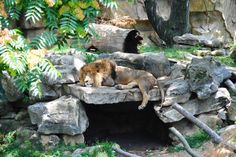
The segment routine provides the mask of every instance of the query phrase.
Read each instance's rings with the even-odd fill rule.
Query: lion
[[[114,84],[115,75],[115,71],[116,63],[113,61],[106,59],[101,59],[85,65],[80,69],[79,76],[79,84],[82,86],[91,86],[98,87],[102,86],[103,79],[105,79],[106,78],[108,83],[107,86],[113,86]],[[108,82],[109,78],[108,80],[109,76],[111,82]]]
[[[96,66],[95,68],[89,68],[89,70],[93,69],[96,71],[87,71],[87,73],[84,73],[84,71],[80,71],[84,77],[83,77],[86,81],[85,86],[92,86],[96,87],[105,86],[114,86],[116,83],[115,87],[120,90],[125,89],[130,89],[138,86],[142,94],[143,98],[141,105],[138,106],[139,111],[140,110],[145,108],[148,102],[150,97],[147,93],[156,85],[158,85],[160,89],[162,104],[164,101],[164,91],[162,87],[160,85],[157,79],[150,73],[146,71],[133,69],[127,67],[121,66],[117,66],[113,61],[109,60],[101,61],[100,59],[99,64],[104,64],[104,66],[100,65],[100,67],[104,68],[100,70],[97,70]],[[93,66],[95,65],[91,64],[87,66]],[[114,70],[114,72],[113,72],[109,70]],[[106,67],[108,66],[113,66],[111,67]]]

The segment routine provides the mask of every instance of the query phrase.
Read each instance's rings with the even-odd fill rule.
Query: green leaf
[[[45,32],[41,34],[32,39],[31,44],[30,42],[30,47],[38,49],[45,48],[49,48],[56,44],[57,42],[57,37],[55,33],[51,32]]]
[[[25,12],[26,21],[33,21],[31,22],[36,23],[38,20],[39,22],[41,18],[42,19],[44,11],[43,10],[45,7],[42,2],[38,1],[30,1],[26,8],[26,14]]]

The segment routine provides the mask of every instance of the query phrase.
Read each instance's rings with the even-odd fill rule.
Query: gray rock
[[[60,141],[60,138],[58,136],[54,135],[41,135],[41,141],[42,145],[46,148],[44,149],[51,149],[58,145]]]
[[[225,66],[221,65],[222,64],[211,57],[205,57],[201,59],[194,58],[187,68],[186,77],[189,81],[191,91],[196,93],[199,99],[206,99],[211,96],[211,94],[217,92],[219,86],[225,79],[230,78],[231,74],[230,71],[225,68]]]
[[[207,99],[203,100],[195,99],[189,101],[183,104],[182,107],[194,115],[198,115],[203,113],[207,113],[211,111],[215,111],[218,110],[224,106],[225,106],[230,103],[230,95],[226,88],[219,88],[217,92],[213,95]],[[163,109],[163,112],[160,113],[158,110],[157,113],[159,117],[163,122],[167,123],[171,123],[179,121],[185,117],[179,113],[174,109],[168,107],[168,108]]]
[[[47,80],[47,84],[50,85],[61,84],[70,83],[74,83],[79,80],[75,80],[75,79],[74,75],[76,74],[76,70],[74,66],[72,65],[55,65],[55,68],[61,73],[62,77],[58,77],[56,80],[52,79],[51,79],[47,76],[46,75]]]
[[[28,140],[32,141],[32,137],[34,140],[33,135],[34,137],[36,133],[37,135],[37,132],[31,128],[23,127],[21,127],[17,129],[16,132],[17,141],[21,143],[22,143],[27,140]]]
[[[185,34],[181,36],[176,36],[172,39],[177,43],[179,44],[190,45],[201,45],[203,46],[215,48],[216,47],[218,48],[222,46],[224,44],[221,41],[215,38],[209,36],[201,35],[195,35],[188,33],[186,34]]]
[[[79,85],[74,85],[66,85],[65,90],[67,94],[70,94],[85,102],[85,103],[92,104],[100,105],[103,104],[110,104],[123,102],[140,101],[142,100],[142,96],[140,90],[137,88],[135,88],[127,90],[118,90],[114,88],[116,87],[102,87],[98,88],[92,87],[82,87]],[[151,96],[149,100],[152,101],[159,101],[160,99],[159,89],[155,88],[149,92],[150,97]]]
[[[32,127],[32,125],[29,118],[26,118],[22,120],[18,121],[16,121],[13,117],[9,119],[0,119],[0,130],[4,132],[14,131],[15,130],[21,127]]]
[[[98,36],[99,37],[94,37],[91,39],[91,43],[89,43],[84,47],[87,48],[91,46],[91,45],[95,46],[99,50],[105,52],[109,52],[122,51],[123,47],[123,43],[125,38],[127,35],[131,30],[132,29],[125,29],[110,25],[104,24],[91,24],[91,27],[95,30]]]
[[[120,52],[114,52],[114,53],[107,55],[100,55],[99,58],[107,58],[115,60],[115,61],[117,64],[117,65],[129,67],[135,69],[145,70],[151,73],[156,77],[160,77],[165,75],[169,75],[171,71],[171,69],[170,64],[168,60],[164,55],[163,53],[153,53],[135,54],[131,54]]]
[[[236,102],[235,97],[231,97],[233,98],[231,103],[228,105],[227,110],[227,116],[229,120],[234,121],[236,120]]]
[[[160,77],[162,76],[169,75],[171,71],[171,69],[170,64],[168,60],[165,56],[164,53],[158,53],[160,54],[152,53],[145,53],[147,54],[142,54],[144,57],[143,66],[144,64],[144,70],[145,70],[151,73],[156,77]]]
[[[5,98],[1,98],[0,96],[0,117],[1,117],[8,114],[9,112],[13,111],[13,108],[12,107]]]
[[[179,79],[175,81],[174,81],[168,88],[166,92],[165,99],[165,103],[164,101],[163,106],[168,106],[175,102],[178,103],[186,103],[189,99],[191,95],[190,88],[190,87],[187,80]]]
[[[19,121],[24,119],[25,118],[29,117],[28,116],[28,112],[25,110],[18,112],[15,117],[15,120]]]
[[[78,81],[79,81],[78,74],[79,76],[79,71],[80,69],[85,63],[84,59],[82,55],[82,54],[77,53],[79,54],[70,54],[61,55],[53,54],[49,54],[47,57],[55,66],[58,71],[62,74],[62,77],[60,77],[55,80],[47,79],[47,80],[46,84],[49,85],[61,84],[70,83],[74,83]],[[48,78],[47,75],[46,77]]]
[[[68,145],[76,145],[85,143],[85,140],[83,134],[79,134],[77,135],[72,136],[68,135],[63,135],[63,139],[65,144]]]
[[[3,72],[3,74],[1,80],[0,79],[2,87],[4,91],[5,96],[7,100],[7,101],[12,102],[14,102],[23,98],[23,94],[19,92],[15,85],[14,86],[14,82],[13,80],[9,75],[7,72]]]
[[[38,126],[38,132],[45,134],[66,134],[71,135],[82,134],[87,128],[89,124],[87,116],[85,111],[82,105],[78,99],[74,98],[71,96],[64,96],[53,101],[45,103],[41,102],[42,103],[37,103],[28,107],[28,109],[32,124],[37,124]]]
[[[172,80],[186,76],[185,75],[185,73],[184,73],[186,69],[186,66],[182,64],[178,63],[177,63],[172,66],[171,67],[170,79]]]

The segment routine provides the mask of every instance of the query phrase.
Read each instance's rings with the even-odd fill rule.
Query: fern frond
[[[55,80],[59,77],[62,77],[61,74],[53,65],[48,59],[43,59],[39,64],[40,69],[41,69],[45,76],[49,77],[49,79],[54,80]]]
[[[27,80],[27,72],[26,74],[22,74],[13,78],[15,84],[18,90],[23,93],[24,92],[28,90],[29,88],[29,82]]]
[[[1,54],[6,53],[8,51],[6,46],[1,44],[0,45],[0,57],[1,55]]]
[[[41,19],[42,19],[44,11],[42,10],[46,7],[43,5],[43,1],[30,1],[26,8],[26,12],[25,17],[26,17],[26,21],[33,21],[31,22],[35,23]]]
[[[20,9],[16,7],[11,7],[7,9],[8,14],[10,17],[11,18],[17,20],[19,20],[20,16]]]
[[[30,42],[30,47],[38,49],[46,48],[50,48],[52,46],[56,44],[57,40],[56,34],[52,32],[45,32],[41,34],[32,39],[31,44]]]
[[[32,96],[35,97],[43,98],[42,97],[43,94],[42,89],[42,84],[40,79],[36,79],[38,80],[31,82],[29,90],[30,91]]]
[[[69,13],[64,13],[66,14],[63,14],[61,19],[60,20],[60,30],[64,33],[70,33],[75,34],[79,25],[77,21],[77,18],[73,15]]]
[[[8,51],[2,54],[1,55],[3,63],[4,63],[11,69],[18,72],[20,74],[24,73],[26,69],[27,61],[24,54],[11,51]]]
[[[58,18],[58,13],[56,9],[54,8],[53,8],[49,7],[51,8],[46,8],[45,11],[45,24],[46,28],[50,29],[48,30],[53,30],[58,29],[58,20],[57,16]]]
[[[113,9],[117,9],[118,7],[116,2],[114,1],[116,0],[99,0],[99,2],[105,6],[105,7]]]
[[[8,19],[8,18],[1,16],[0,17],[0,29],[7,28],[8,27],[10,23]]]
[[[4,3],[7,9],[8,8],[13,7],[15,4],[16,0],[4,0]]]
[[[18,50],[22,50],[26,49],[27,45],[26,46],[26,42],[23,36],[17,36],[15,41],[14,39],[10,44],[14,49]]]

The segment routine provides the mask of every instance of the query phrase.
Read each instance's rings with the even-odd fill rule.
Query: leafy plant
[[[32,43],[28,43],[21,34],[20,30],[11,30],[5,29],[0,32],[2,36],[2,40],[0,42],[0,65],[2,65],[2,69],[1,69],[0,73],[5,70],[11,75],[16,85],[21,92],[31,92],[32,95],[42,97],[41,85],[41,81],[45,75],[46,76],[54,81],[60,74],[50,62],[50,61],[44,58],[44,56],[46,53],[46,49],[33,49],[34,47],[39,48],[49,46],[54,41],[50,38],[45,38],[47,39],[37,37],[37,38],[32,40]]]
[[[186,140],[191,148],[199,148],[204,143],[210,139],[209,135],[202,130],[198,130],[198,131],[193,134],[193,135],[185,137],[186,139]],[[172,146],[168,148],[168,151],[173,153],[174,152],[178,152],[184,150],[184,147],[180,145],[175,145],[177,146]]]
[[[8,73],[14,79],[16,85],[21,92],[28,92],[34,96],[42,96],[41,82],[43,78],[47,77],[50,79],[56,79],[60,74],[50,62],[50,61],[44,58],[47,51],[46,49],[52,48],[54,45],[58,45],[58,47],[62,47],[68,43],[68,41],[73,41],[71,46],[78,45],[78,41],[87,41],[95,32],[89,27],[89,23],[94,21],[97,16],[100,12],[100,5],[113,8],[117,7],[114,0],[39,0],[0,0],[0,76],[3,71],[7,71]],[[47,29],[45,33],[40,34],[30,41],[26,40],[18,29],[14,29],[16,23],[23,22],[34,23],[42,21]],[[88,61],[93,60],[94,56],[88,56]]]
[[[189,144],[191,148],[197,148],[201,146],[202,144],[210,139],[209,135],[202,130],[199,130],[191,136],[187,136],[186,139]]]

